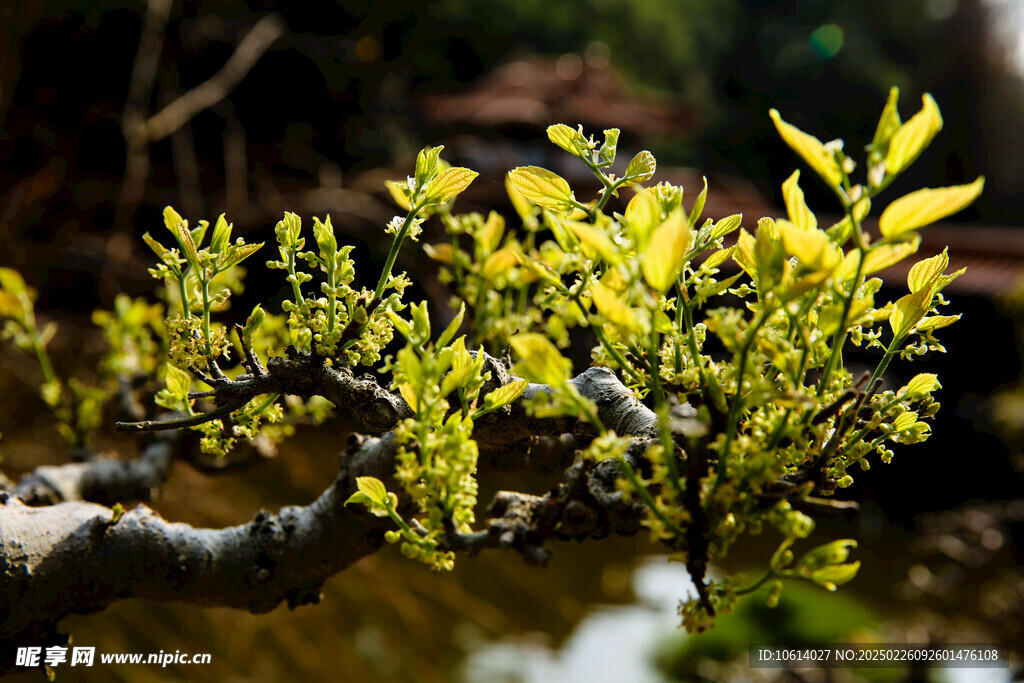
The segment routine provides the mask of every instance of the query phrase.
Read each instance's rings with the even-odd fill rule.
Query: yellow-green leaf
[[[798,184],[800,170],[795,170],[791,176],[782,184],[783,196],[789,219],[796,226],[804,230],[813,230],[817,228],[817,220],[806,204],[804,194]]]
[[[503,216],[495,211],[491,211],[488,215],[487,219],[484,224],[474,236],[474,237],[485,253],[491,253],[498,247],[505,230],[505,220]]]
[[[643,150],[636,155],[629,163],[622,179],[632,183],[642,183],[652,178],[656,171],[656,161],[654,156],[648,150]]]
[[[896,301],[889,317],[889,322],[894,334],[894,339],[900,339],[909,333],[921,320],[927,312],[931,304],[933,293],[930,288],[925,288],[919,291],[909,294]]]
[[[462,385],[473,373],[474,369],[471,365],[458,368],[453,367],[449,373],[443,377],[440,389],[440,396],[443,398],[456,388]]]
[[[439,348],[446,347],[458,331],[465,317],[465,303],[461,303],[459,310],[453,319],[438,338],[436,346]]]
[[[186,371],[182,370],[169,362],[166,366],[165,381],[168,391],[175,397],[183,400],[187,400],[191,385],[192,378]]]
[[[880,117],[870,149],[884,159],[887,153],[891,139],[902,124],[897,108],[899,88],[891,87],[886,104]]]
[[[928,145],[943,126],[943,121],[938,107],[931,95],[927,93],[922,96],[922,109],[899,127],[891,137],[885,159],[886,172],[890,174],[897,174],[910,165]]]
[[[638,328],[636,317],[633,311],[627,304],[623,302],[615,291],[600,282],[594,281],[590,288],[593,302],[600,314],[604,316],[607,320],[628,332],[637,332]]]
[[[357,489],[368,497],[372,501],[380,505],[384,505],[388,500],[388,493],[384,484],[378,478],[367,476],[361,476],[356,478]]]
[[[639,249],[645,247],[651,232],[661,221],[661,207],[656,195],[656,191],[652,188],[647,188],[636,194],[630,201],[626,208],[624,216],[634,241]]]
[[[425,244],[423,246],[424,251],[431,259],[447,265],[454,265],[454,250],[451,244],[447,243],[440,243],[435,245]]]
[[[408,185],[402,182],[394,181],[385,181],[385,185],[392,198],[398,206],[407,211],[411,209],[408,193]]]
[[[398,386],[400,394],[415,414],[418,409],[418,398],[414,389],[409,383],[403,383]]]
[[[901,431],[911,428],[918,420],[918,414],[912,411],[908,411],[901,414],[893,421],[892,426],[897,431]]]
[[[518,263],[516,251],[510,246],[506,246],[488,256],[481,268],[481,275],[488,280],[492,281],[498,276],[506,273],[514,266]]]
[[[838,187],[841,183],[843,175],[838,163],[832,153],[826,149],[819,139],[800,130],[794,126],[784,121],[777,110],[771,108],[770,115],[780,135],[783,139],[819,176],[823,178],[830,187]]]
[[[479,174],[467,168],[459,167],[450,167],[437,174],[426,186],[424,197],[424,202],[429,205],[445,203],[466,189]]]
[[[708,256],[701,265],[701,269],[710,272],[714,271],[719,266],[732,256],[736,248],[735,244],[734,246],[724,249],[717,250]]]
[[[854,229],[854,225],[849,216],[846,216],[838,222],[827,229],[826,232],[833,241],[840,246],[846,243],[848,239],[852,236]],[[870,211],[871,203],[869,197],[863,197],[853,206],[853,214],[858,222],[862,222]]]
[[[612,264],[619,263],[620,259],[616,246],[605,232],[592,224],[571,220],[565,220],[563,224],[570,229],[584,247],[584,251],[590,257],[598,255],[607,262]]]
[[[937,279],[949,265],[948,252],[948,248],[944,248],[943,252],[934,256],[923,260],[915,264],[910,270],[907,281],[909,290],[915,292],[934,283]]]
[[[431,180],[436,175],[439,163],[440,154],[444,147],[442,146],[428,147],[423,149],[418,153],[415,166],[415,177],[418,188]]]
[[[265,245],[263,242],[256,244],[246,244],[233,248],[229,255],[222,264],[223,268],[228,268],[238,264],[254,254]]]
[[[932,331],[946,327],[956,322],[961,318],[961,314],[955,315],[944,315],[925,317],[919,322],[916,328],[919,332]]]
[[[932,392],[941,387],[936,374],[930,373],[920,373],[913,378],[908,384],[901,388],[898,394],[906,394],[911,398],[920,398],[931,394]]]
[[[488,393],[484,398],[483,407],[489,411],[509,404],[518,399],[523,393],[529,384],[526,379],[517,379]]]
[[[159,258],[169,250],[156,240],[150,236],[149,232],[145,232],[142,237],[144,241]]]
[[[913,240],[888,244],[878,244],[868,251],[864,257],[864,263],[861,270],[861,275],[866,276],[887,268],[898,263],[908,256],[916,252],[920,243],[920,236],[916,236]],[[857,261],[860,257],[860,250],[852,250],[846,254],[842,263],[836,272],[837,280],[844,281],[853,278],[856,272]]]
[[[712,227],[709,239],[711,243],[729,234],[741,226],[742,220],[742,214],[734,214],[720,220]]]
[[[225,214],[221,214],[217,220],[212,235],[210,247],[211,253],[217,254],[227,247],[231,239],[232,225],[227,222]]]
[[[696,199],[689,215],[689,220],[691,225],[696,225],[700,219],[707,198],[708,186],[706,177],[702,176],[703,180],[703,188]]]
[[[509,341],[511,346],[522,360],[514,366],[516,373],[528,381],[553,386],[558,386],[567,380],[571,371],[571,361],[563,356],[553,344],[545,336],[535,333],[523,333],[512,336]]]
[[[178,239],[187,260],[197,274],[199,273],[200,267],[197,249],[190,233],[185,224],[182,222],[177,226]]]
[[[737,264],[748,274],[752,280],[757,281],[757,268],[755,255],[756,241],[752,235],[744,229],[740,232],[735,249],[732,255]]]
[[[984,177],[980,177],[971,184],[932,189],[926,188],[913,192],[894,201],[883,211],[879,221],[879,227],[882,234],[888,238],[905,232],[923,227],[960,211],[972,203],[980,194],[984,185]]]
[[[506,191],[515,210],[526,228],[533,230],[537,228],[539,224],[536,215],[536,209],[514,186],[512,182],[511,174],[507,174],[505,180]]]
[[[580,158],[585,158],[589,149],[587,145],[586,140],[580,130],[574,129],[564,124],[555,124],[547,128],[547,133],[549,140],[566,151]]]
[[[787,253],[797,258],[801,268],[817,270],[834,268],[838,263],[840,254],[826,234],[816,228],[810,229],[802,229],[790,221],[778,220],[775,225],[782,239],[784,247]]]
[[[543,168],[532,166],[514,168],[508,175],[509,181],[514,189],[529,201],[535,203],[543,208],[555,211],[565,211],[572,208],[575,204],[573,194],[567,181],[556,174]]]
[[[675,211],[653,231],[644,252],[644,258],[641,265],[645,279],[652,288],[662,293],[666,292],[676,280],[686,260],[687,253],[689,249],[692,230],[686,216],[681,210]]]
[[[163,212],[163,217],[165,225],[170,232],[177,238],[178,236],[178,225],[185,224],[187,230],[187,222],[170,206],[166,206]]]

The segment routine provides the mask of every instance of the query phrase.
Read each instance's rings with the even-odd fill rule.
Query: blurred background
[[[799,162],[779,140],[766,112],[776,106],[787,120],[824,139],[840,136],[854,153],[869,142],[890,85],[900,87],[903,118],[919,110],[921,93],[932,92],[945,117],[943,133],[886,196],[986,177],[985,193],[969,210],[924,232],[923,257],[950,245],[952,268],[969,267],[950,294],[963,320],[942,335],[949,355],[893,369],[895,383],[923,371],[940,372],[943,410],[928,444],[899,450],[891,466],[874,466],[848,494],[863,503],[854,519],[820,520],[821,537],[857,537],[862,574],[837,595],[794,585],[774,611],[753,600],[706,635],[689,639],[676,630],[675,602],[689,590],[685,572],[642,538],[556,545],[551,567],[531,569],[510,553],[461,560],[453,574],[434,575],[387,549],[328,581],[322,605],[262,615],[133,601],[66,623],[76,642],[104,652],[211,652],[210,667],[89,669],[89,680],[451,680],[776,680],[777,672],[745,669],[746,643],[860,639],[877,642],[1006,642],[1019,654],[1024,637],[1024,575],[1022,568],[1024,404],[1018,322],[1024,318],[1024,214],[1019,210],[1024,174],[1024,5],[1014,0],[760,0],[582,0],[572,3],[513,0],[412,2],[207,0],[76,3],[0,3],[0,265],[18,269],[39,292],[38,315],[61,325],[52,347],[59,375],[89,374],[102,350],[88,314],[123,291],[136,296],[153,290],[142,232],[160,230],[162,208],[170,203],[192,221],[225,213],[248,242],[273,241],[273,225],[287,209],[309,218],[329,213],[354,252],[362,280],[372,282],[388,247],[382,228],[395,212],[382,181],[406,176],[424,144],[446,144],[445,158],[482,173],[457,208],[510,210],[502,178],[514,165],[542,164],[566,176],[586,197],[586,177],[543,134],[548,123],[583,124],[588,133],[621,127],[620,158],[649,148],[659,160],[658,179],[682,183],[694,197],[705,174],[711,187],[705,215],[780,215],[779,185]],[[178,462],[156,507],[167,518],[210,527],[246,522],[260,509],[307,503],[331,482],[349,425],[335,421],[300,433],[273,458],[231,476],[209,476]],[[6,345],[0,352],[2,466],[9,477],[67,458],[36,390],[38,374]],[[399,261],[437,311],[448,301],[430,262],[413,248]],[[499,487],[541,492],[558,474],[505,473],[483,477],[481,501]],[[279,278],[251,277],[235,314],[280,294]],[[735,568],[763,563],[776,539],[762,538],[734,556]],[[807,202],[824,216],[839,212],[830,195],[805,174]],[[923,672],[874,670],[871,680],[921,680]],[[834,680],[859,680],[854,672],[836,670]],[[81,673],[66,667],[58,675],[74,681]],[[1011,680],[1007,671],[974,680]],[[904,288],[895,271],[890,296]]]

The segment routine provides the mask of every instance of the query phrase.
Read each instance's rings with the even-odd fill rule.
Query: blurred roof
[[[574,54],[565,54],[558,58],[529,55],[515,58],[491,71],[473,86],[458,94],[426,96],[420,99],[419,105],[428,121],[434,125],[466,124],[482,128],[498,128],[510,125],[546,126],[555,121],[581,123],[587,128],[601,129],[615,127],[623,130],[651,134],[678,134],[692,129],[696,123],[696,114],[693,110],[632,92],[605,56],[589,54],[584,58]]]

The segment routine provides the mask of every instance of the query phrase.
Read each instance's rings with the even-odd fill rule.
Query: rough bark
[[[374,476],[386,482],[390,490],[400,490],[391,479],[396,449],[391,432],[375,437],[353,437],[342,458],[338,477],[313,504],[257,514],[248,524],[221,529],[202,529],[165,520],[143,504],[116,518],[111,508],[86,500],[143,500],[164,481],[174,450],[169,439],[157,439],[136,462],[102,461],[39,469],[0,495],[0,649],[54,641],[62,617],[99,611],[118,599],[139,598],[268,611],[285,601],[290,607],[318,601],[323,581],[380,547],[391,522],[368,514],[362,506],[345,507],[344,502],[356,489],[356,476]],[[616,488],[617,465],[578,462],[567,471],[564,482],[543,496],[502,491],[491,504],[484,530],[473,534],[448,534],[447,549],[471,553],[492,547],[512,548],[531,562],[542,563],[548,555],[542,544],[550,538],[583,538],[638,531],[644,510],[623,500]],[[324,396],[335,403],[339,412],[378,434],[412,413],[404,401],[369,379],[338,371],[307,355],[271,359],[266,370],[216,384],[213,399],[224,407],[269,392]],[[520,400],[478,421],[474,435],[484,451],[497,449],[524,468],[551,457],[531,459],[531,451],[570,446],[591,435],[587,426],[569,418],[534,418],[527,415]],[[605,426],[636,439],[627,457],[636,465],[655,430],[656,419],[607,368],[591,368],[571,381],[580,394],[594,401]],[[489,389],[513,380],[502,363],[488,356]],[[149,431],[162,423],[126,424],[131,431]],[[541,385],[529,385],[524,398],[549,389]]]

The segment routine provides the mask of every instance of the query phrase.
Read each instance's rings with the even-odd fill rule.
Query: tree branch
[[[168,475],[180,438],[180,433],[171,433],[160,437],[147,446],[140,457],[134,460],[93,459],[86,462],[37,468],[22,478],[9,492],[29,506],[50,505],[71,501],[90,501],[106,505],[152,499],[153,492],[162,487]]]
[[[260,19],[245,36],[223,67],[213,76],[175,100],[145,122],[144,129],[148,143],[156,142],[171,134],[200,112],[214,105],[235,88],[277,38],[284,32],[284,24],[277,15],[271,14]]]

